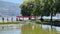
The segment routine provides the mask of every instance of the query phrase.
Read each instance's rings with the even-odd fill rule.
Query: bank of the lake
[[[49,21],[42,21],[44,22],[39,21],[35,21],[37,25],[38,24],[42,24],[47,25],[58,26],[60,27],[60,21],[51,21],[53,22]]]
[[[46,21],[42,22],[40,21],[36,21],[26,20],[28,21],[23,21],[11,22],[3,22],[5,23],[1,22],[0,21],[0,25],[3,24],[25,24],[27,22],[33,23],[34,22],[37,24],[42,24],[47,25],[58,26],[60,27],[60,21],[56,21],[50,22],[51,21],[44,22]]]

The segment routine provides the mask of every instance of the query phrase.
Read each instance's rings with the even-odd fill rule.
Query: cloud
[[[5,1],[16,3],[21,3],[25,0],[2,0]]]
[[[1,11],[1,7],[0,9]]]
[[[3,10],[7,11],[11,9],[8,8],[3,8]]]
[[[16,9],[12,9],[10,10],[14,10]]]
[[[8,6],[4,6],[8,8],[11,6],[6,5]]]

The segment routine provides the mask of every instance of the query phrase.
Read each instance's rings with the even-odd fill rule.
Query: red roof
[[[15,16],[18,18],[35,18],[37,16]]]

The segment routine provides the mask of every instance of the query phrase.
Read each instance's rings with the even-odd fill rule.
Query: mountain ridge
[[[21,16],[20,11],[22,9],[19,8],[19,4],[12,3],[3,1],[0,1],[0,14],[11,16]]]

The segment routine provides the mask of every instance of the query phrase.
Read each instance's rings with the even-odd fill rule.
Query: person
[[[13,21],[13,16],[11,19],[12,23]]]
[[[7,17],[7,23],[9,21]]]
[[[2,17],[2,20],[4,24],[4,17]]]
[[[18,18],[16,18],[16,21],[18,21]]]

